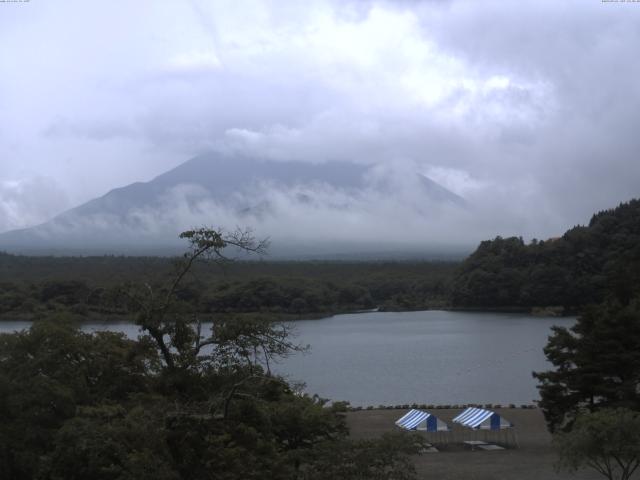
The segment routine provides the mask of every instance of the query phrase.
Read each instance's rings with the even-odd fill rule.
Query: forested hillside
[[[451,301],[454,306],[469,306],[489,308],[500,307],[561,306],[570,311],[587,304],[598,303],[608,295],[614,295],[625,304],[640,289],[640,200],[635,199],[614,209],[602,211],[594,215],[587,226],[577,226],[569,230],[561,237],[526,244],[521,237],[498,238],[482,242],[474,253],[461,264],[452,283]]]

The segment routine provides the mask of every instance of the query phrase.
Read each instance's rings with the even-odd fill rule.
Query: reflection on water
[[[298,343],[311,345],[311,353],[296,355],[281,362],[275,369],[293,381],[305,381],[308,391],[333,400],[348,400],[355,405],[365,405],[419,403],[435,404],[486,403],[530,403],[538,397],[531,371],[549,368],[542,352],[552,325],[570,326],[575,319],[547,318],[515,314],[427,311],[394,313],[376,312],[334,316],[326,319],[294,322]],[[139,334],[138,327],[128,323],[88,323],[83,326],[84,331],[112,330],[122,332],[134,338]],[[29,322],[1,322],[0,329],[3,333],[29,327]]]

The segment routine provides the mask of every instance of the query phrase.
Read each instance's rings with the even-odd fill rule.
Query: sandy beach
[[[438,453],[429,453],[416,456],[415,463],[419,478],[447,480],[460,479],[483,480],[564,480],[574,479],[589,480],[602,478],[597,472],[589,470],[581,471],[575,474],[563,472],[559,473],[554,470],[556,457],[551,444],[551,435],[547,432],[542,413],[539,409],[495,409],[495,411],[514,424],[518,443],[517,449],[513,444],[512,436],[507,437],[512,445],[504,450],[492,451],[472,450],[461,442],[467,439],[484,439],[483,433],[476,434],[455,424],[452,433],[453,441],[440,447]],[[377,437],[386,432],[392,432],[397,429],[393,423],[409,410],[371,410],[355,411],[347,413],[347,421],[353,438],[361,439]],[[462,410],[436,409],[431,412],[452,426],[451,420]],[[505,436],[502,434],[500,443],[504,443]],[[489,437],[489,441],[498,439]]]

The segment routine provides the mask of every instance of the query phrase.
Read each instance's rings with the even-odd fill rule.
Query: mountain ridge
[[[182,223],[198,224],[200,217],[207,218],[207,211],[220,214],[230,223],[260,222],[266,216],[273,222],[281,212],[277,211],[292,205],[307,215],[328,207],[337,217],[341,211],[352,214],[358,206],[367,205],[370,196],[381,198],[402,193],[404,182],[419,191],[420,201],[406,207],[418,209],[442,205],[454,208],[466,208],[465,200],[419,172],[376,171],[380,166],[343,162],[310,163],[276,161],[244,157],[204,154],[193,158],[145,182],[136,182],[113,189],[101,196],[70,209],[39,225],[0,234],[0,249],[19,253],[43,251],[95,252],[124,253],[137,245],[141,248],[170,249],[178,247],[175,227]],[[399,246],[381,241],[374,251],[395,251]],[[329,252],[324,246],[319,251]]]

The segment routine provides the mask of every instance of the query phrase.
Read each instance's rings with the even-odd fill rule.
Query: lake
[[[489,403],[510,404],[530,403],[539,398],[531,372],[550,368],[542,352],[552,325],[571,326],[576,320],[572,318],[535,317],[519,314],[438,311],[415,312],[372,312],[340,315],[318,320],[305,320],[294,322],[298,343],[311,345],[310,353],[294,355],[273,368],[292,381],[305,381],[307,391],[334,400],[349,400],[353,405],[438,404]],[[87,331],[108,330],[121,331],[132,337],[137,336],[137,326],[126,323],[87,323],[82,328]],[[29,327],[29,322],[0,322],[0,331],[5,332]]]

